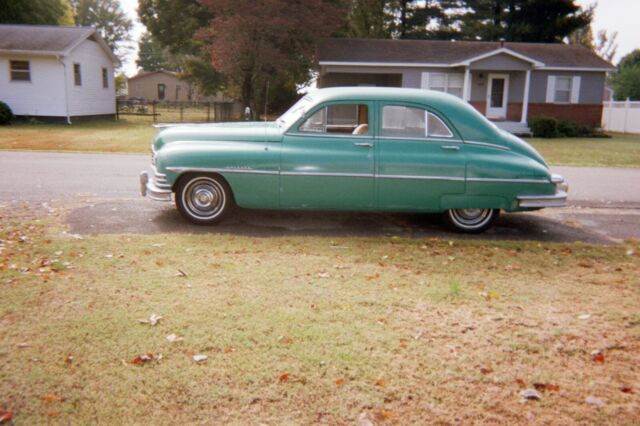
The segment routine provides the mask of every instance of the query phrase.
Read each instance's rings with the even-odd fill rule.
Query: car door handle
[[[355,146],[360,147],[369,147],[367,148],[373,147],[373,143],[367,142],[357,142],[352,144]]]
[[[460,150],[460,147],[455,145],[445,145],[440,148],[444,150],[449,150],[456,151]]]

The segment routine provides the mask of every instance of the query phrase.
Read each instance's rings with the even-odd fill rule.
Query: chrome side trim
[[[377,178],[388,179],[397,179],[420,180],[434,180],[455,181],[465,181],[464,177],[458,177],[436,176],[429,176],[407,175],[388,175],[384,174],[382,175],[376,175]]]
[[[547,184],[551,183],[547,180],[533,179],[511,179],[489,178],[467,178],[467,181],[472,182],[483,182],[506,183],[526,183],[543,184]]]
[[[419,137],[389,136],[378,136],[377,139],[380,140],[393,140],[412,141],[431,142],[440,143],[444,142],[449,143],[458,143],[462,144],[462,141],[454,138],[453,136],[449,138],[441,137],[443,138],[425,137],[423,138]]]
[[[319,172],[297,172],[293,171],[289,172],[285,172],[279,173],[283,176],[311,176],[334,177],[346,177],[369,178],[373,178],[374,176],[373,174],[359,173],[341,173]]]
[[[192,172],[203,172],[226,173],[256,174],[269,175],[278,175],[279,173],[276,169],[275,171],[261,170],[245,169],[231,168],[203,168],[181,167],[167,167],[167,170],[171,171],[175,173]]]
[[[512,150],[508,147],[507,147],[495,144],[483,142],[471,141],[464,141],[465,145],[466,144],[481,146],[502,150],[508,151]]]
[[[517,198],[519,207],[526,208],[534,208],[557,207],[562,207],[566,205],[567,201],[567,193],[563,191],[557,191],[554,195],[538,196],[518,196]]]
[[[308,137],[331,138],[340,138],[344,139],[344,138],[367,139],[374,139],[374,136],[372,134],[358,135],[354,135],[350,133],[343,133],[345,134],[337,133],[327,133],[317,132],[319,133],[311,132],[304,133],[298,132],[288,132],[283,135],[288,136]]]

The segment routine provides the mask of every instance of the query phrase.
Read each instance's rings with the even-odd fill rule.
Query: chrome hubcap
[[[192,180],[185,188],[182,195],[183,199],[183,205],[185,205],[191,215],[199,219],[211,219],[221,212],[225,204],[224,193],[223,189],[218,182],[213,179],[207,177],[203,177]]]
[[[458,225],[466,228],[471,227],[479,227],[485,224],[491,218],[492,210],[490,209],[454,209],[450,211],[450,213],[452,218]]]

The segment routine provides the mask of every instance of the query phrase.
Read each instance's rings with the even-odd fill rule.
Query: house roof
[[[459,66],[494,54],[505,53],[530,62],[537,68],[558,68],[577,69],[575,68],[606,70],[615,68],[611,64],[583,46],[558,43],[533,43],[461,41],[421,40],[357,39],[334,39],[323,39],[318,46],[318,57],[320,64],[335,63],[347,63],[355,65],[377,64],[384,65],[404,65]]]
[[[117,58],[102,39],[95,28],[89,27],[70,27],[38,25],[12,25],[0,24],[0,53],[7,53],[45,55],[55,55],[66,56],[83,41],[90,38],[99,43],[113,61],[118,62]]]
[[[136,75],[129,78],[128,77],[128,81],[129,81],[149,76],[155,74],[161,73],[162,74],[166,74],[177,78],[177,73],[170,71],[162,70],[154,71],[150,71],[140,70]]]

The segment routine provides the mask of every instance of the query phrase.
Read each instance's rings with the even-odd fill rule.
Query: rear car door
[[[379,208],[385,210],[428,211],[441,211],[441,198],[446,195],[461,194],[465,192],[465,169],[466,165],[464,144],[448,121],[438,112],[419,105],[387,102],[379,102],[376,178],[377,184],[377,203]]]

